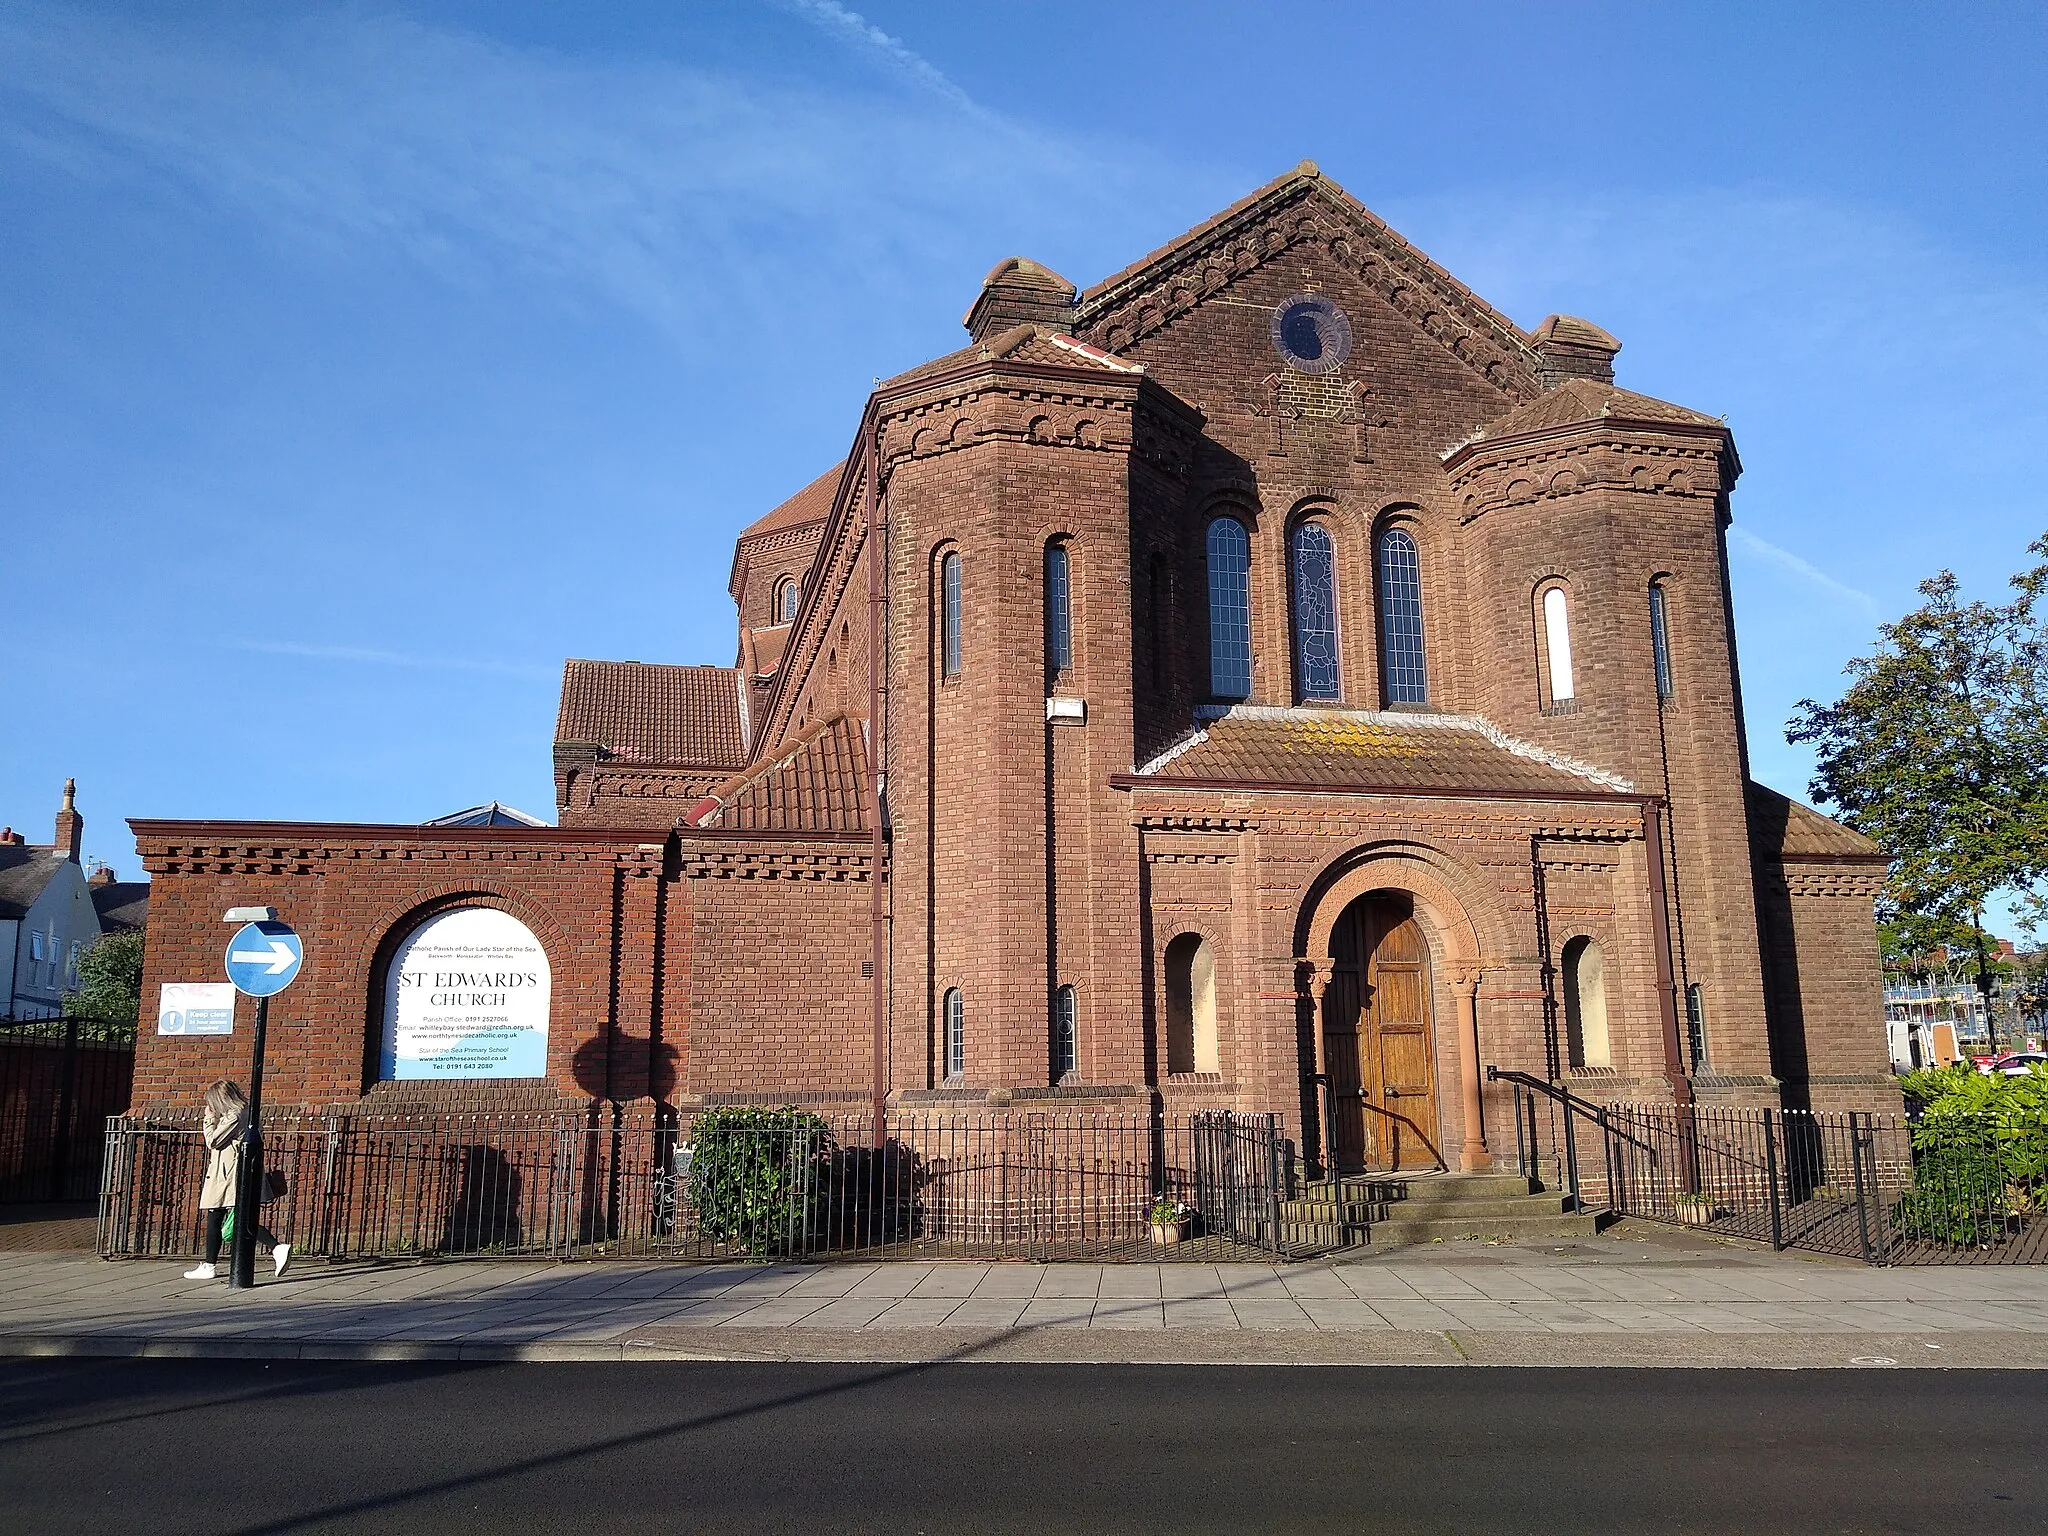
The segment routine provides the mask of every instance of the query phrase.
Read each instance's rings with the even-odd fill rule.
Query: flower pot
[[[1185,1235],[1187,1225],[1186,1221],[1172,1222],[1155,1222],[1150,1225],[1152,1243],[1161,1246],[1175,1245],[1181,1242]]]
[[[1681,1223],[1696,1226],[1706,1226],[1711,1223],[1713,1212],[1710,1206],[1702,1204],[1681,1204],[1676,1207],[1677,1217]]]

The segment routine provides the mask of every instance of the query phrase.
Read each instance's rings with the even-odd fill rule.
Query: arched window
[[[551,975],[547,954],[529,928],[509,913],[496,908],[472,906],[435,913],[412,930],[394,951],[386,972],[380,1075],[384,1080],[537,1078],[546,1077]]]
[[[1053,1078],[1056,1083],[1078,1070],[1077,998],[1075,988],[1069,983],[1057,988],[1054,999],[1051,1060]]]
[[[1577,1068],[1604,1068],[1612,1066],[1604,980],[1604,957],[1598,944],[1588,937],[1575,937],[1564,946],[1563,962],[1568,1064]]]
[[[1336,700],[1341,698],[1334,547],[1328,527],[1309,520],[1294,527],[1290,543],[1297,696],[1303,700]]]
[[[960,988],[951,988],[944,995],[942,1006],[942,1039],[944,1078],[956,1080],[964,1075],[965,1054],[964,1043],[964,998]]]
[[[1166,951],[1167,1071],[1171,1074],[1196,1072],[1211,1073],[1220,1072],[1213,951],[1207,940],[1197,934],[1185,933],[1173,938]]]
[[[961,670],[961,561],[957,552],[948,552],[941,561],[941,676],[949,679],[959,677]]]
[[[1542,627],[1546,660],[1549,701],[1552,705],[1570,704],[1575,700],[1575,681],[1567,595],[1563,585],[1552,585],[1543,591],[1541,601]]]
[[[1376,556],[1384,699],[1387,704],[1420,704],[1428,701],[1419,559],[1414,537],[1403,527],[1382,529],[1377,541]]]
[[[775,619],[779,623],[792,623],[796,617],[801,593],[800,585],[793,577],[783,577],[777,586],[774,598]]]
[[[1211,693],[1220,700],[1242,700],[1250,695],[1252,666],[1249,588],[1249,537],[1243,525],[1231,517],[1213,520],[1207,534],[1210,634]]]
[[[1657,694],[1660,701],[1671,699],[1674,691],[1669,644],[1666,588],[1660,580],[1649,587],[1650,625],[1654,672]]]
[[[1070,581],[1070,555],[1066,544],[1055,543],[1047,547],[1045,559],[1045,616],[1047,663],[1050,670],[1057,673],[1069,670],[1073,664]]]

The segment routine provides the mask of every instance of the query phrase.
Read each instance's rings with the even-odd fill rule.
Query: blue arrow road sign
[[[301,939],[290,926],[279,921],[252,922],[239,929],[227,948],[226,963],[228,978],[242,994],[265,998],[283,991],[295,979],[303,961]]]

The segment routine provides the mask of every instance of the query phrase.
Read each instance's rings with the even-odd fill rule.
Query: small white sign
[[[381,1067],[386,1080],[532,1078],[546,1076],[551,973],[546,954],[532,932],[508,913],[492,908],[460,908],[429,918],[404,941],[391,961],[387,979]]]
[[[229,1035],[233,1033],[236,989],[230,982],[163,983],[157,1028],[160,1035]]]

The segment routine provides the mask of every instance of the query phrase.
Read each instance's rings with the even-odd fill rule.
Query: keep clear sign
[[[431,917],[408,937],[392,958],[386,989],[381,1075],[390,1080],[535,1078],[545,1076],[551,976],[546,954],[530,930],[507,912],[488,908],[460,908]]]

